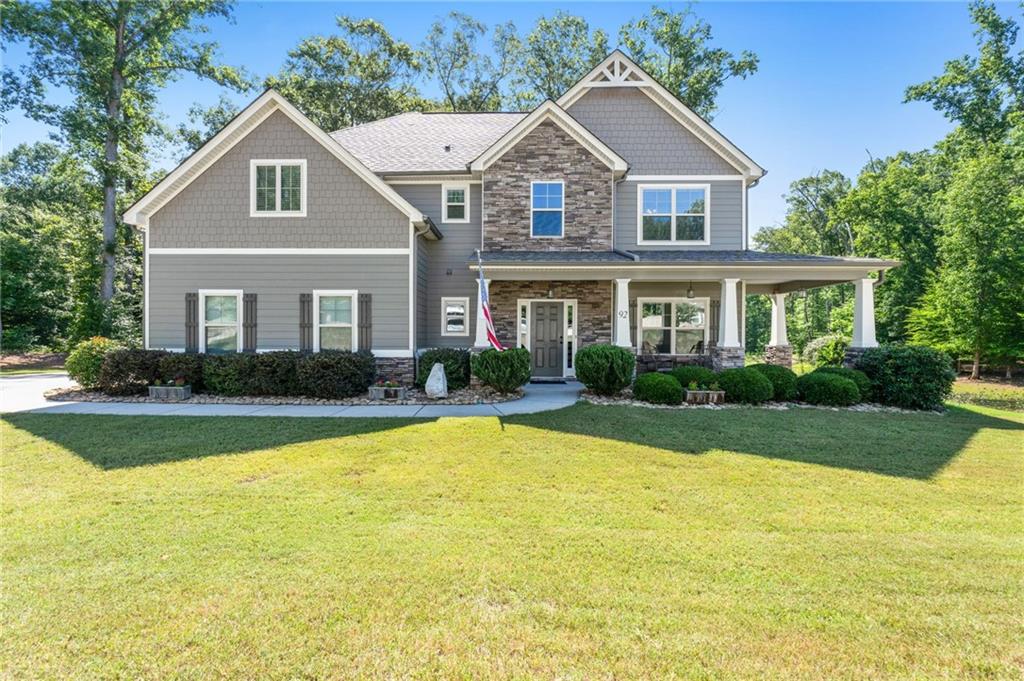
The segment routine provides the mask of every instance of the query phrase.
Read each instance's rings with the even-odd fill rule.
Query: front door
[[[537,301],[532,303],[531,337],[533,369],[533,376],[546,376],[563,377],[563,302],[545,302]]]

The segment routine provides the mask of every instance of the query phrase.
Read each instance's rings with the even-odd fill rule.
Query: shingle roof
[[[481,257],[485,264],[511,263],[515,264],[524,263],[551,264],[595,263],[618,263],[622,264],[634,262],[628,255],[613,251],[494,251],[488,252],[481,252]],[[468,261],[472,264],[476,264],[476,257],[474,256]]]
[[[832,264],[842,265],[872,259],[850,258],[820,255],[765,252],[749,250],[698,250],[676,251],[656,251],[638,250],[634,252],[643,263],[667,263],[686,262],[704,263],[708,262],[747,263],[778,263],[782,262]]]
[[[735,264],[822,265],[844,267],[863,265],[882,268],[896,266],[898,261],[868,258],[839,257],[819,255],[758,252],[760,251],[723,250],[653,251],[628,251],[563,252],[505,251],[483,252],[482,257],[485,264],[531,264],[546,265],[569,264],[615,264],[629,266],[640,266],[654,264]],[[475,263],[476,259],[472,257],[468,262]]]
[[[410,112],[333,132],[331,136],[375,173],[438,172],[466,172],[468,164],[528,114],[522,113],[431,113]]]

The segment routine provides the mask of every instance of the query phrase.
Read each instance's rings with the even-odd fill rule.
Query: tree
[[[280,74],[266,79],[266,85],[277,89],[323,129],[331,131],[382,118],[422,106],[424,102],[413,83],[423,67],[418,54],[409,44],[394,39],[382,24],[372,19],[358,20],[343,16],[336,19],[341,35],[309,37],[291,51]]]
[[[197,103],[188,110],[188,123],[183,123],[178,126],[175,133],[176,141],[184,147],[183,159],[189,155],[207,141],[226,125],[239,111],[239,107],[229,98],[222,94],[219,98],[217,104],[210,107],[204,107]]]
[[[608,35],[601,29],[591,30],[585,18],[560,11],[551,18],[541,17],[525,39],[519,79],[524,87],[516,94],[523,108],[532,108],[546,99],[556,99],[602,60],[609,52]]]
[[[491,36],[491,57],[482,43],[488,31],[484,24],[463,13],[452,11],[445,20],[438,19],[432,26],[423,47],[428,73],[438,81],[444,96],[444,106],[454,112],[499,110],[510,97],[502,90],[503,83],[514,72],[519,61],[522,46],[512,22],[496,25]]]
[[[54,126],[73,151],[87,160],[103,186],[102,237],[103,276],[99,294],[106,305],[114,298],[119,219],[118,193],[132,192],[134,181],[145,174],[144,143],[147,136],[162,134],[157,111],[157,94],[163,86],[184,72],[241,90],[249,84],[238,70],[215,63],[215,43],[199,42],[189,36],[207,30],[202,20],[215,17],[230,18],[232,4],[226,0],[111,0],[103,2],[6,3],[2,34],[8,41],[26,41],[31,61],[16,74],[9,70],[4,72],[5,109],[15,103],[32,118]],[[71,100],[61,105],[46,98],[46,84],[69,91]]]
[[[633,56],[634,60],[691,109],[709,121],[715,112],[717,95],[727,79],[734,77],[745,78],[758,70],[758,58],[754,53],[744,50],[737,56],[722,48],[709,47],[712,37],[710,24],[698,17],[690,6],[675,12],[654,6],[647,15],[623,25],[620,31],[620,40]]]

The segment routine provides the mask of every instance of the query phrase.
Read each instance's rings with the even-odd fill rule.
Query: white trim
[[[455,176],[441,176],[423,179],[411,179],[393,178],[385,175],[385,182],[389,185],[433,185],[446,183],[459,184],[479,185],[483,182],[478,179],[473,179],[470,175],[464,178]]]
[[[415,249],[418,245],[416,239],[416,229],[414,223],[410,220],[409,227],[408,268],[407,272],[408,280],[408,331],[409,335],[408,348],[411,353],[416,347],[416,288],[418,281],[418,274]]]
[[[695,181],[699,182],[720,181],[742,181],[746,179],[744,175],[630,175],[624,178],[624,181],[645,182],[688,182]]]
[[[637,245],[711,245],[711,184],[692,184],[641,184],[637,186]],[[705,195],[704,214],[704,238],[700,240],[678,240],[673,238],[668,240],[647,240],[643,238],[643,192],[649,189],[669,190],[671,198],[670,206],[671,214],[670,230],[674,238],[676,231],[676,217],[683,215],[696,215],[676,212],[676,189],[702,189]]]
[[[199,327],[198,350],[201,354],[206,352],[206,322],[205,299],[209,296],[235,296],[237,300],[236,315],[236,352],[241,352],[243,348],[243,321],[244,315],[243,290],[205,289],[199,289],[198,294],[198,308]]]
[[[441,296],[441,336],[458,337],[469,336],[470,317],[469,306],[469,297],[465,296]],[[458,303],[462,303],[464,307],[464,332],[447,332],[447,324],[446,301],[452,301]]]
[[[148,350],[150,337],[149,329],[150,309],[150,273],[149,263],[151,250],[149,248],[149,231],[144,229],[143,234],[144,247],[143,270],[144,298],[143,304],[144,308],[143,333],[143,348]]]
[[[743,242],[742,250],[749,250],[748,235],[748,221],[747,204],[749,187],[744,184],[741,188],[742,193],[741,198],[741,215]]]
[[[307,159],[250,159],[250,217],[257,218],[291,218],[307,216]],[[300,211],[285,211],[281,209],[282,172],[281,174],[281,166],[296,166],[300,166]],[[276,167],[275,176],[275,209],[261,211],[257,209],[257,169],[261,166],[272,166]]]
[[[469,183],[459,182],[449,182],[441,184],[441,203],[442,223],[463,224],[470,222],[471,200],[471,188]],[[462,190],[464,193],[464,218],[460,219],[449,218],[448,213],[448,209],[447,192],[450,190]]]
[[[150,248],[146,252],[156,255],[397,255],[407,255],[411,252],[409,248]]]
[[[638,353],[643,351],[643,321],[642,306],[646,303],[668,303],[672,305],[671,316],[674,323],[675,317],[674,306],[679,303],[687,303],[702,302],[704,306],[704,322],[703,327],[704,335],[703,342],[704,354],[707,354],[710,335],[710,312],[711,306],[709,297],[668,297],[647,296],[636,298],[636,347]],[[670,327],[658,327],[658,329],[670,329],[670,346],[672,351],[668,353],[657,353],[674,355],[681,354],[675,352],[676,332],[679,328],[674,325]],[[696,353],[681,353],[685,354],[698,354]],[[686,328],[682,330],[695,330]]]
[[[320,352],[320,332],[321,328],[319,303],[321,297],[351,297],[351,322],[347,325],[351,330],[351,346],[350,350],[354,352],[358,350],[358,290],[313,290],[313,308],[312,312],[314,317],[313,352]],[[325,325],[331,327],[345,328],[346,324],[340,323]]]
[[[530,237],[538,239],[564,239],[565,221],[565,206],[566,202],[565,189],[565,184],[563,180],[532,180],[530,186]],[[534,188],[536,184],[557,184],[561,186],[561,201],[562,205],[560,211],[560,233],[558,236],[546,235],[534,235],[534,223],[533,216],[536,211],[549,212],[553,212],[553,209],[548,208],[540,209],[535,209],[533,204],[534,194]]]
[[[527,306],[526,328],[527,348],[530,352],[532,358],[532,304],[536,302],[549,303],[562,303],[563,328],[562,339],[562,378],[575,377],[575,357],[579,349],[579,328],[580,316],[578,299],[560,298],[521,298],[517,300],[515,313],[516,325],[516,341],[517,347],[523,347],[519,328],[520,312],[523,305]],[[572,367],[569,366],[569,354],[565,349],[565,340],[568,335],[568,305],[573,305],[574,327],[572,358]]]

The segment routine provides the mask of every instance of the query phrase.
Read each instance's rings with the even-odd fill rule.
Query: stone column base
[[[479,389],[483,387],[483,384],[471,369],[471,373],[469,387],[472,389]],[[473,347],[469,349],[471,366],[472,368],[472,358],[489,348],[485,347]]]
[[[766,364],[781,366],[788,368],[792,368],[793,353],[792,346],[788,345],[780,345],[772,346],[770,345],[765,347],[764,360]]]
[[[395,358],[375,357],[375,361],[377,369],[378,379],[393,380],[404,386],[412,386],[415,382],[415,360],[412,358]]]
[[[712,369],[715,371],[721,371],[727,369],[744,367],[745,361],[745,352],[743,347],[716,347],[711,349],[711,357]]]
[[[651,372],[668,372],[680,365],[710,367],[710,355],[679,355],[657,354],[636,355],[636,374],[641,374]]]
[[[871,348],[851,347],[853,346],[847,348],[842,365],[848,368],[856,368],[856,364],[864,353]]]

